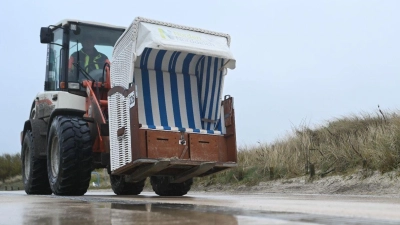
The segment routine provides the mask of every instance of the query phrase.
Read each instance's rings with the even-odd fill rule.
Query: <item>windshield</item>
[[[113,49],[116,42],[124,31],[124,30],[91,25],[77,24],[78,25],[72,24],[70,34],[69,52],[68,79],[69,82],[80,82],[85,79],[92,79],[103,82],[103,66],[111,61]]]

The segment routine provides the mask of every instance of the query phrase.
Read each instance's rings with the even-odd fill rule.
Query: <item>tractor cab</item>
[[[107,78],[107,71],[109,71],[110,62],[115,43],[125,30],[125,27],[116,26],[105,24],[72,20],[64,20],[55,25],[41,28],[40,37],[41,43],[48,43],[46,62],[45,91],[65,91],[82,96],[86,96],[86,90],[83,81],[87,80],[93,83],[100,82],[102,87],[109,86],[109,72]]]

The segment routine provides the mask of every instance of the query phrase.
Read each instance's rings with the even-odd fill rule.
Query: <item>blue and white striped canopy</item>
[[[138,103],[139,113],[139,121],[142,125],[142,128],[168,130],[192,132],[198,133],[221,134],[220,117],[222,88],[224,76],[224,59],[181,52],[161,50],[146,48],[143,53],[136,61],[134,72],[134,81],[137,86]]]

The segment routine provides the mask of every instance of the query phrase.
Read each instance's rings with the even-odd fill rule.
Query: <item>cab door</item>
[[[61,77],[63,69],[63,50],[62,46],[63,42],[63,29],[58,28],[53,31],[54,39],[53,43],[48,44],[46,62],[45,86],[44,91],[55,91],[60,89],[60,85]]]

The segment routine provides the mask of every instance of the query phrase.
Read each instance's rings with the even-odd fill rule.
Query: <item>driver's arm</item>
[[[76,59],[75,60],[74,54],[72,54],[69,59],[68,66],[68,80],[76,80],[76,72],[74,64]]]
[[[72,71],[73,67],[73,64],[75,61],[74,57],[71,55],[70,59],[69,57],[68,70],[69,72]]]

